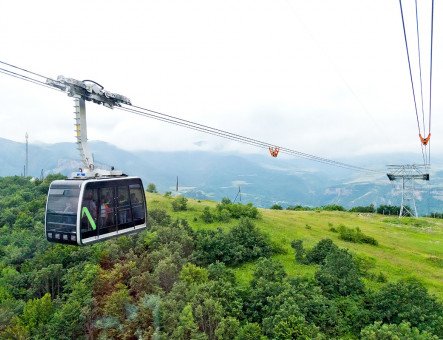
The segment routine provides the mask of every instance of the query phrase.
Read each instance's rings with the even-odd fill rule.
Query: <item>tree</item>
[[[23,312],[21,319],[25,328],[31,336],[36,336],[44,334],[44,329],[48,324],[52,316],[54,309],[50,294],[46,293],[41,299],[34,299],[30,300],[25,304]]]
[[[322,264],[327,256],[332,252],[338,250],[338,247],[334,244],[332,240],[328,239],[323,239],[317,243],[308,253],[307,251],[306,257],[307,263],[309,263]]]
[[[157,193],[156,185],[153,183],[149,183],[147,187],[146,191],[150,193]]]
[[[275,210],[281,210],[283,209],[281,205],[279,204],[273,204],[270,208],[270,209]]]
[[[188,340],[202,338],[199,335],[198,326],[193,315],[192,308],[191,304],[187,304],[183,309],[179,317],[178,327],[174,330],[173,335],[174,339]]]
[[[230,317],[226,317],[228,318],[223,318],[220,322],[215,332],[215,335],[218,340],[231,339],[236,339],[240,329],[240,323],[236,318]]]
[[[266,338],[263,334],[259,325],[260,324],[254,323],[247,323],[240,329],[239,334],[236,340],[265,340]]]
[[[212,223],[214,219],[214,217],[210,211],[210,209],[207,205],[205,208],[204,206],[203,212],[201,216],[204,222],[207,223]]]
[[[359,270],[353,259],[351,254],[346,250],[338,249],[331,252],[326,256],[323,263],[315,274],[315,277],[318,283],[326,295],[331,297],[336,296],[345,296],[357,294],[361,294],[363,292],[364,286],[359,276]]]
[[[173,211],[186,211],[187,209],[187,198],[186,198],[182,196],[179,196],[173,200],[171,204],[172,204]]]
[[[412,327],[416,327],[421,331],[427,331],[440,337],[443,337],[443,305],[436,300],[436,298],[429,294],[423,284],[415,279],[404,279],[396,283],[387,285],[380,289],[373,297],[373,302],[372,313],[375,321],[381,321],[387,324],[399,324],[405,320],[409,322]]]
[[[416,328],[411,326],[409,322],[403,322],[397,325],[395,324],[384,324],[381,322],[375,322],[375,323],[364,328],[361,332],[361,340],[395,340],[399,339],[418,340],[437,340],[438,337],[429,333],[425,331],[421,332]]]

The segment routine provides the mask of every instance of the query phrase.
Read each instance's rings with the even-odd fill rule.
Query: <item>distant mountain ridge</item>
[[[179,193],[198,199],[210,199],[219,200],[224,197],[235,198],[240,186],[242,202],[251,202],[258,206],[268,207],[275,203],[279,203],[284,207],[298,204],[312,206],[319,206],[329,204],[338,204],[348,207],[360,205],[400,204],[400,198],[385,175],[368,175],[301,159],[280,157],[274,159],[267,154],[232,154],[201,151],[160,152],[146,151],[130,152],[104,142],[91,142],[92,149],[97,164],[106,168],[113,166],[131,175],[139,175],[147,183],[154,182],[160,192],[171,191],[175,192],[176,178],[179,177]],[[67,175],[82,166],[74,143],[58,143],[56,144],[29,144],[29,175],[39,177],[43,170],[44,175],[51,173],[62,173]],[[0,176],[22,175],[25,156],[24,144],[0,138]],[[417,203],[420,214],[425,214],[429,212],[442,211],[441,202],[443,198],[443,171],[433,171],[429,188],[425,187],[417,192]],[[408,155],[396,155],[397,158],[387,155],[382,155],[344,160],[348,163],[382,170],[386,163],[405,163],[403,159],[408,159]]]

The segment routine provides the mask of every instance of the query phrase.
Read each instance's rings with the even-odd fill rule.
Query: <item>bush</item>
[[[173,211],[186,211],[187,209],[187,198],[186,198],[182,196],[178,196],[178,197],[174,199],[175,200],[171,203],[172,205]]]
[[[359,274],[359,270],[351,254],[347,250],[337,249],[331,251],[325,258],[319,269],[315,275],[316,280],[322,289],[325,295],[332,297],[354,295],[363,293],[364,287]]]
[[[405,320],[409,322],[412,327],[416,327],[421,331],[427,331],[443,339],[443,305],[437,301],[435,297],[429,294],[423,284],[415,279],[405,279],[393,284],[389,284],[383,287],[374,295],[372,303],[372,309],[373,321],[381,321],[388,324],[399,324]]]
[[[346,211],[346,210],[343,206],[334,204],[330,204],[332,205],[326,205],[321,207],[321,210],[330,211]]]
[[[156,185],[153,183],[149,183],[147,187],[146,191],[150,193],[157,193]]]
[[[204,222],[207,223],[212,223],[214,219],[214,216],[211,214],[210,209],[210,208],[206,206],[203,211],[202,215],[201,216]]]
[[[376,212],[379,214],[388,215],[397,215],[397,217],[400,213],[400,207],[396,206],[388,205],[381,205],[377,208]]]
[[[266,257],[278,251],[271,243],[268,235],[260,232],[250,219],[242,218],[237,226],[234,226],[229,232],[224,232],[219,228],[216,230],[201,230],[196,232],[196,249],[194,253],[194,257],[197,264],[201,265],[205,265],[219,261],[229,265],[236,265],[262,257]]]
[[[358,227],[354,229],[348,228],[342,225],[340,225],[338,229],[339,234],[339,238],[345,241],[356,243],[364,243],[373,245],[377,246],[378,245],[378,241],[372,237],[368,236],[361,232],[361,231]]]
[[[283,209],[281,205],[279,204],[273,204],[270,208],[270,209],[277,210],[281,210]]]
[[[213,212],[210,211],[209,207],[205,209],[202,215],[203,220],[208,223],[215,220],[221,222],[229,222],[231,218],[239,219],[244,217],[248,218],[255,219],[259,217],[259,213],[257,208],[251,203],[244,205],[240,203],[233,204],[228,198],[223,198],[220,204],[217,205],[215,211]]]
[[[332,252],[338,250],[338,248],[333,242],[331,239],[323,239],[317,243],[312,249],[313,250],[308,251],[306,255],[306,259],[307,263],[309,263],[322,264],[327,256]]]
[[[358,206],[354,207],[349,210],[351,212],[368,213],[375,213],[376,211],[376,210],[373,204],[372,204],[368,206]]]
[[[307,211],[314,210],[310,207],[298,205],[294,205],[296,206],[289,206],[288,205],[287,210],[300,211]]]
[[[416,328],[411,326],[409,322],[403,322],[398,325],[396,324],[384,324],[381,322],[375,322],[375,323],[364,328],[361,332],[361,339],[365,340],[392,339],[428,340],[437,340],[438,337],[429,333],[425,331],[421,332]]]

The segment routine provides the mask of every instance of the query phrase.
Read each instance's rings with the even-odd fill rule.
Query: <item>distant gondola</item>
[[[46,208],[45,229],[47,241],[66,244],[84,245],[127,234],[138,232],[146,228],[146,219],[147,211],[143,185],[141,179],[137,177],[119,177],[113,178],[106,177],[95,179],[77,179],[59,180],[52,182],[49,189]]]

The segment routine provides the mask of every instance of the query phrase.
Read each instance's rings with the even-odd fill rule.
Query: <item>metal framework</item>
[[[413,164],[409,165],[387,165],[388,172],[387,175],[390,181],[401,181],[401,190],[402,196],[399,217],[406,216],[411,216],[418,217],[414,194],[417,181],[429,181],[429,166],[425,165],[419,165]]]
[[[124,96],[104,90],[103,86],[93,81],[89,80],[80,81],[72,78],[67,78],[60,76],[55,80],[47,79],[47,84],[62,90],[66,92],[69,96],[74,98],[75,130],[77,143],[77,147],[80,153],[84,168],[78,172],[74,172],[71,177],[76,178],[91,178],[105,176],[123,176],[122,171],[112,169],[112,170],[95,169],[94,162],[93,156],[89,149],[87,134],[86,111],[85,101],[91,101],[97,104],[101,104],[111,109],[115,106],[121,106],[121,104],[126,104],[131,105],[130,100]]]

